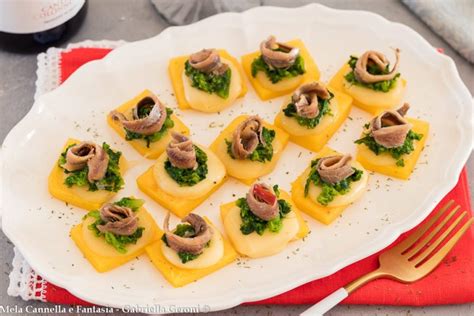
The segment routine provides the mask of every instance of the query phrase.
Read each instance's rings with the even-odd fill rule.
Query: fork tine
[[[437,238],[429,247],[422,251],[418,257],[413,261],[415,265],[415,266],[422,262],[425,259],[443,242],[446,238],[456,227],[467,214],[466,210],[449,226],[449,228],[444,231],[442,235]]]
[[[434,269],[442,260],[449,252],[463,235],[474,221],[474,218],[471,218],[460,228],[456,234],[452,236],[450,240],[434,255],[419,267],[421,269],[425,269],[426,273],[428,273]]]
[[[423,236],[430,227],[446,212],[446,210],[452,206],[455,200],[450,200],[439,210],[437,214],[432,217],[429,221],[424,224],[404,240],[392,248],[392,250],[399,251],[400,253],[404,251],[414,244],[421,236]]]
[[[405,254],[409,258],[413,257],[418,252],[433,239],[433,238],[446,224],[454,215],[459,209],[460,207],[458,204],[443,220],[443,221],[436,226],[430,233],[429,235],[421,239],[419,243]]]

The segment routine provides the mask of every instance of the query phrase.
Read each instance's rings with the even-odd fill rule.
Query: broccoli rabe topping
[[[387,92],[394,88],[396,84],[397,79],[400,77],[400,73],[397,73],[393,79],[389,80],[385,80],[374,83],[365,83],[358,81],[355,75],[354,71],[358,58],[359,57],[351,56],[348,63],[352,70],[344,76],[345,80],[351,84],[368,88],[376,91]],[[388,63],[386,67],[382,72],[378,67],[374,65],[368,65],[367,71],[373,75],[382,75],[387,74],[390,72]]]
[[[166,135],[168,129],[174,127],[174,123],[171,117],[173,110],[169,108],[166,108],[167,117],[166,118],[161,129],[154,133],[149,135],[145,135],[138,133],[133,132],[125,128],[126,134],[125,136],[126,140],[142,139],[146,141],[146,145],[149,149],[151,143],[159,141],[162,137]],[[139,118],[143,118],[149,115],[151,108],[147,107],[141,107],[138,114]]]
[[[106,222],[100,218],[100,210],[93,210],[88,213],[85,217],[91,217],[95,219],[95,221],[87,227],[98,237],[104,237],[104,240],[110,245],[115,248],[118,252],[123,254],[127,252],[126,246],[129,244],[136,244],[138,240],[142,237],[143,232],[145,228],[143,227],[138,227],[135,232],[131,235],[127,236],[123,235],[119,235],[109,232],[102,233],[96,226],[106,224]],[[135,213],[144,203],[144,200],[131,198],[126,197],[114,203],[114,204],[132,209]]]
[[[173,233],[181,237],[193,236],[195,233],[194,229],[191,225],[187,224],[178,224],[174,232]],[[193,260],[199,257],[201,255],[199,254],[194,254],[186,252],[179,252],[177,253],[180,259],[183,264]],[[166,236],[166,234],[162,234],[161,240],[165,243],[165,245],[169,247],[168,242]],[[209,247],[210,243],[210,240],[205,246],[205,247]]]
[[[353,168],[354,172],[352,175],[334,184],[328,183],[322,180],[317,170],[317,166],[320,159],[316,159],[311,162],[311,170],[306,181],[304,189],[305,198],[308,194],[310,185],[313,184],[316,186],[320,186],[322,190],[317,199],[320,204],[326,206],[338,195],[342,195],[347,194],[350,190],[352,181],[353,182],[359,181],[362,177],[363,171],[355,168]]]
[[[145,201],[141,199],[137,199],[128,197],[125,197],[113,204],[124,207],[128,207],[128,208],[132,209],[132,211],[136,212],[139,208],[143,206],[144,202]]]
[[[207,159],[207,154],[197,146],[193,145],[196,153],[196,161],[199,167],[195,168],[181,169],[172,165],[169,159],[166,160],[164,166],[165,169],[172,179],[176,181],[180,186],[193,186],[201,181],[205,179],[208,173]]]
[[[228,98],[229,94],[231,79],[231,70],[229,67],[222,75],[218,75],[211,73],[206,73],[198,70],[192,67],[188,59],[185,63],[185,75],[189,77],[191,81],[191,86],[210,94],[215,94],[224,99]]]
[[[274,130],[263,127],[262,132],[262,137],[265,143],[259,143],[255,150],[251,153],[247,159],[260,162],[271,161],[273,156],[273,147],[272,143],[276,135]],[[227,152],[232,159],[236,159],[232,151],[232,140],[225,140],[227,147]]]
[[[361,138],[355,141],[356,144],[362,144],[366,145],[369,149],[377,155],[384,153],[390,154],[396,161],[396,165],[400,167],[406,166],[403,157],[405,155],[407,155],[414,151],[414,142],[422,139],[423,135],[414,132],[410,130],[407,135],[403,145],[398,147],[390,148],[385,147],[377,143],[373,137],[368,134],[366,134]]]
[[[285,109],[282,110],[286,117],[291,117],[295,118],[299,125],[303,126],[309,129],[315,128],[320,122],[324,115],[331,115],[330,102],[334,95],[334,94],[330,92],[330,98],[326,99],[318,98],[318,102],[319,112],[317,116],[313,118],[308,118],[298,115],[297,111],[296,106],[293,102],[289,103]]]
[[[264,231],[267,229],[271,232],[278,233],[283,226],[283,220],[286,215],[291,211],[291,206],[288,202],[283,199],[278,199],[279,215],[275,218],[269,221],[263,220],[252,213],[248,204],[246,198],[240,198],[236,201],[236,205],[240,208],[240,216],[242,220],[242,223],[240,227],[241,232],[245,235],[252,234],[250,233],[255,232],[259,235],[263,235]],[[275,193],[278,198],[280,194],[277,184],[273,188]]]
[[[261,55],[257,58],[255,58],[251,65],[251,73],[254,78],[259,71],[264,71],[266,75],[269,80],[274,84],[286,78],[291,78],[300,75],[304,74],[306,71],[303,57],[300,55],[297,56],[293,65],[288,68],[277,68],[271,67],[266,63]]]
[[[83,169],[72,171],[68,171],[62,167],[66,162],[66,154],[69,148],[77,144],[72,144],[66,148],[64,152],[59,157],[58,164],[67,175],[64,184],[69,187],[75,186],[83,187],[87,186],[89,191],[105,190],[115,192],[119,191],[123,187],[124,181],[120,172],[119,163],[121,155],[121,152],[112,150],[108,144],[104,142],[102,146],[103,148],[109,156],[109,160],[105,176],[101,180],[90,182],[88,179],[88,169],[87,164]]]

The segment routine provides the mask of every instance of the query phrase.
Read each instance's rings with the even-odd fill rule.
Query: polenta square
[[[310,165],[303,172],[292,184],[292,199],[298,208],[310,216],[324,224],[328,225],[334,221],[345,209],[358,199],[365,192],[368,181],[368,173],[360,163],[351,158],[347,161],[354,171],[354,173],[342,181],[335,183],[327,183],[323,181],[318,173],[318,161],[326,157],[344,156],[329,147],[324,147],[321,151],[316,154]],[[316,186],[315,182],[319,183]]]
[[[429,123],[424,121],[412,118],[407,118],[407,121],[412,125],[411,132],[416,133],[412,135],[420,135],[421,139],[413,139],[413,149],[409,154],[405,154],[396,160],[390,153],[386,152],[377,154],[366,145],[362,143],[358,144],[356,158],[366,169],[389,176],[406,180],[410,177],[415,167],[421,153],[424,147],[429,134]]]
[[[88,179],[88,168],[86,164],[81,168],[73,171],[68,171],[63,167],[67,162],[67,150],[74,146],[78,146],[85,142],[70,138],[63,147],[58,160],[56,160],[48,179],[48,190],[52,196],[67,203],[86,210],[92,210],[97,209],[103,204],[112,198],[123,185],[123,181],[122,176],[126,170],[126,161],[121,153],[112,149],[106,144],[101,146],[107,153],[109,162],[105,176],[98,182],[108,182],[109,185],[98,184],[94,181],[90,182]],[[87,147],[79,148],[77,155],[72,155],[71,159],[81,159],[78,155],[83,154],[93,155],[85,150],[92,150],[93,143],[88,142]]]
[[[219,158],[225,166],[229,175],[249,185],[254,182],[257,178],[265,175],[271,173],[274,169],[282,153],[288,142],[289,136],[284,130],[268,123],[255,116],[251,117],[247,115],[242,115],[235,118],[219,135],[209,147]],[[234,131],[238,128],[242,128],[243,123],[251,118],[257,122],[262,124],[262,133],[263,137],[267,136],[267,140],[263,146],[261,139],[259,144],[247,158],[243,159],[238,159],[234,156],[232,149]]]
[[[263,71],[259,71],[256,73],[252,72],[252,63],[261,56],[261,52],[257,51],[243,56],[241,57],[243,69],[249,80],[261,100],[269,100],[292,92],[300,85],[305,82],[315,80],[319,80],[320,72],[315,62],[302,41],[297,39],[284,43],[288,46],[298,48],[302,61],[304,70],[303,74],[283,79],[275,83],[270,80]]]
[[[238,255],[230,243],[215,227],[207,218],[205,218],[206,222],[214,229],[213,237],[219,237],[223,245],[223,255],[217,262],[209,266],[202,268],[186,268],[177,266],[168,260],[163,251],[164,247],[167,247],[163,240],[158,240],[146,248],[146,252],[154,265],[168,281],[173,287],[181,287],[198,280],[210,274],[215,272],[236,260]],[[163,236],[164,232],[159,229],[159,237]]]
[[[189,55],[172,58],[169,63],[168,70],[177,102],[180,109],[192,109],[204,112],[217,112],[228,106],[238,98],[243,97],[247,92],[247,88],[242,69],[238,61],[225,50],[219,49],[217,51],[222,62],[228,66],[230,70],[230,79],[228,96],[224,98],[212,93],[200,90],[193,86],[191,79],[186,76],[185,66],[190,57]]]
[[[133,148],[146,158],[151,159],[156,159],[165,149],[171,138],[171,132],[174,131],[185,135],[189,135],[189,130],[179,118],[174,114],[169,114],[173,112],[170,108],[166,108],[167,116],[160,131],[150,135],[142,135],[128,131],[119,120],[115,120],[112,115],[107,115],[107,122],[112,129],[123,139],[127,141]],[[156,98],[151,91],[145,90],[132,99],[119,106],[114,112],[122,114],[128,119],[132,120],[135,110],[141,102],[150,102],[150,105],[154,105],[153,101],[150,97]]]
[[[135,258],[141,255],[145,252],[145,247],[149,245],[160,237],[159,229],[152,217],[145,208],[141,207],[134,211],[138,219],[138,225],[139,235],[134,241],[123,246],[123,248],[118,248],[117,243],[117,236],[113,234],[110,236],[98,236],[96,231],[90,228],[100,219],[100,210],[93,211],[84,217],[83,222],[75,226],[71,229],[70,236],[85,257],[98,272],[106,272],[118,267]]]
[[[148,170],[137,178],[137,184],[140,190],[146,194],[159,204],[174,213],[177,217],[183,218],[201,204],[225,182],[225,176],[220,182],[216,182],[212,189],[200,196],[195,198],[187,198],[179,196],[174,196],[164,191],[157,180],[154,174],[154,167],[150,167]]]
[[[328,89],[334,96],[329,100],[328,113],[322,117],[314,128],[300,125],[297,119],[286,115],[285,110],[292,101],[289,99],[284,101],[281,110],[275,118],[274,125],[288,132],[290,141],[295,143],[314,152],[317,152],[323,148],[332,136],[333,136],[348,117],[352,106],[352,99],[349,95],[333,89]]]
[[[334,221],[344,210],[346,208],[345,206],[335,207],[328,207],[320,205],[308,199],[304,198],[304,187],[301,182],[306,181],[301,174],[293,183],[292,188],[292,195],[299,208],[307,214],[322,223],[328,225]]]
[[[403,96],[407,83],[406,79],[398,78],[394,87],[387,92],[377,91],[349,83],[344,77],[351,71],[351,67],[346,62],[338,71],[329,82],[328,86],[340,91],[349,94],[353,99],[353,104],[363,110],[375,115],[386,110],[396,107],[400,102]]]
[[[292,200],[290,195],[287,192],[280,189],[280,197],[286,201],[291,205],[293,211],[294,211],[299,224],[299,228],[298,232],[295,237],[295,239],[301,239],[307,236],[309,232],[309,228],[307,224],[301,214],[301,212],[296,206]],[[229,213],[236,205],[236,201],[232,201],[221,205],[220,208],[220,212],[222,223],[224,220]]]
[[[224,204],[220,206],[222,220],[226,234],[237,252],[243,256],[251,258],[258,258],[276,255],[286,248],[290,242],[304,238],[307,234],[309,230],[307,224],[302,218],[298,210],[287,193],[279,189],[278,185],[274,185],[262,183],[253,183],[245,197],[241,197],[230,203]]]

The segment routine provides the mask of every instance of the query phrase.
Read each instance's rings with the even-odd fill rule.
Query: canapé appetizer
[[[251,184],[259,177],[270,173],[274,168],[280,156],[288,141],[288,134],[281,129],[267,123],[257,116],[253,116],[241,115],[235,119],[223,130],[210,147],[213,152],[218,156],[225,166],[228,174],[247,184]]]
[[[231,105],[236,99],[244,96],[247,91],[246,85],[241,68],[237,60],[230,55],[224,50],[208,49],[204,49],[187,56],[182,56],[171,59],[169,65],[169,72],[176,98],[181,109],[192,109],[204,112],[217,112]]]
[[[295,91],[290,100],[285,100],[281,109],[275,119],[275,125],[285,130],[289,135],[290,141],[315,152],[321,150],[326,143],[342,124],[349,114],[352,102],[352,98],[345,94],[335,90],[329,89],[319,82],[314,81],[302,85]]]
[[[397,110],[390,110],[383,112],[374,118],[366,125],[362,137],[355,142],[358,146],[357,155],[357,159],[366,169],[384,174],[390,176],[403,179],[408,179],[415,166],[426,141],[429,130],[429,125],[427,122],[411,118],[406,118],[405,115],[409,108],[409,104],[405,103],[402,107]]]
[[[287,94],[293,91],[305,81],[314,80],[318,80],[320,75],[318,68],[301,40],[293,40],[286,43],[279,43],[274,36],[271,36],[260,44],[260,51],[252,53],[242,56],[242,63],[244,70],[256,92],[262,100],[267,100]]]
[[[157,159],[156,163],[137,179],[138,187],[158,203],[171,211],[176,215],[183,218],[207,198],[224,182],[226,175],[226,170],[224,166],[217,156],[211,151],[205,147],[196,145],[186,136],[173,132],[171,141],[168,145],[165,152]]]
[[[124,139],[143,156],[150,159],[155,159],[164,152],[167,145],[171,139],[171,131],[177,132],[188,135],[190,130],[173,114],[173,109],[166,107],[150,90],[144,90],[141,94],[123,104],[109,114],[107,118],[108,124]]]
[[[193,213],[189,214],[182,220],[182,224],[178,224],[174,229],[170,230],[169,225],[170,214],[168,212],[163,225],[164,232],[160,231],[161,238],[146,248],[146,252],[155,266],[174,287],[180,287],[197,280],[220,269],[233,261],[237,258],[237,254],[230,243],[225,239],[214,225],[207,219]]]
[[[71,237],[86,258],[98,272],[105,272],[113,269],[137,257],[145,252],[145,247],[159,238],[158,229],[153,218],[143,206],[145,201],[131,197],[126,197],[116,202],[104,204],[100,209],[91,211],[84,217],[83,222],[73,227],[71,231]]]
[[[400,50],[396,48],[396,62],[390,70],[390,63],[384,54],[376,51],[368,51],[359,57],[351,56],[349,60],[330,81],[329,85],[338,90],[344,92],[352,96],[354,105],[359,107],[364,110],[373,114],[377,114],[382,111],[396,107],[400,102],[404,94],[406,82],[400,75],[398,70]]]
[[[292,183],[292,198],[299,209],[316,219],[325,224],[329,224],[341,214],[344,209],[361,197],[361,195],[365,192],[368,180],[368,173],[360,163],[352,159],[351,155],[345,155],[338,153],[327,147],[324,147],[311,162],[309,167]]]
[[[277,185],[271,187],[262,183],[256,183],[251,186],[247,195],[233,202],[221,205],[221,215],[225,230],[231,241],[235,249],[242,255],[254,258],[268,256],[275,254],[283,250],[287,246],[288,242],[302,238],[306,236],[309,230],[298,210],[293,203],[290,197],[286,192],[279,190]]]
[[[48,178],[48,188],[51,195],[60,200],[87,210],[97,209],[104,203],[110,199],[123,187],[124,183],[122,175],[126,168],[126,161],[122,156],[121,152],[112,150],[109,145],[104,142],[102,146],[92,142],[69,139],[66,143],[61,153]]]

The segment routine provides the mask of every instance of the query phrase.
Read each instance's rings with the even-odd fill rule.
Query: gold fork
[[[445,244],[439,247],[444,240],[453,232],[458,225],[467,215],[467,211],[459,212],[460,206],[457,205],[453,207],[454,201],[450,199],[433,217],[400,243],[393,247],[383,252],[379,257],[379,268],[355,280],[331,294],[327,297],[300,315],[322,315],[343,300],[351,293],[368,282],[375,279],[382,278],[387,278],[406,283],[410,283],[418,280],[429,274],[442,260],[449,252],[463,235],[474,221],[473,217],[468,220],[447,240]],[[436,222],[450,209],[449,213],[438,223]],[[451,224],[440,234],[439,234],[447,225],[452,220]],[[426,233],[433,227],[433,228],[427,235]]]

